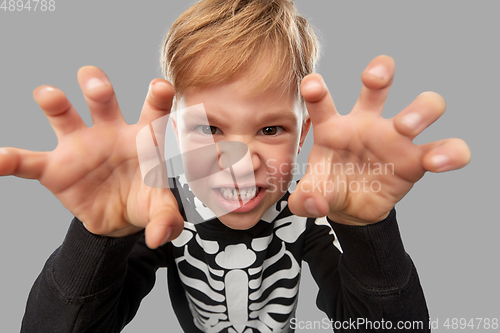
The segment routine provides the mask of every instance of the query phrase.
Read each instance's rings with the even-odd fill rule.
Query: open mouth
[[[213,188],[216,200],[214,208],[216,213],[222,215],[229,213],[246,213],[252,211],[260,206],[266,195],[266,188],[257,186],[247,186],[246,187],[236,188],[234,186]]]
[[[260,191],[260,187],[254,187],[249,187],[238,189],[225,187],[219,188],[219,191],[224,199],[226,200],[233,201],[248,201],[256,197]]]

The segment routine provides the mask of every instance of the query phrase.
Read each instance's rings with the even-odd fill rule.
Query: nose
[[[261,162],[257,154],[253,152],[250,146],[240,141],[217,141],[217,145],[219,160],[219,166],[222,170],[229,169],[236,174],[240,176],[251,173],[252,174],[261,166]]]

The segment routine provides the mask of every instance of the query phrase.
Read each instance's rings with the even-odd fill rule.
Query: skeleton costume
[[[52,254],[31,290],[20,332],[118,332],[135,316],[141,301],[154,286],[156,269],[167,266],[169,292],[174,311],[185,332],[225,332],[229,333],[276,332],[294,332],[294,322],[308,318],[295,318],[299,288],[302,261],[306,261],[319,288],[316,304],[330,319],[336,332],[371,332],[370,327],[352,325],[359,318],[370,322],[391,321],[395,328],[398,321],[422,321],[424,325],[422,332],[428,332],[428,311],[415,268],[411,260],[404,250],[393,210],[385,220],[365,227],[349,226],[335,223],[326,218],[306,218],[293,215],[287,207],[288,193],[266,212],[255,226],[247,230],[236,230],[226,227],[201,204],[182,181],[173,191],[185,220],[184,230],[179,237],[155,250],[146,247],[143,232],[122,238],[101,237],[88,232],[77,218],[73,220],[63,244]],[[197,215],[190,219],[202,218],[205,223],[191,223],[183,207],[191,204]]]

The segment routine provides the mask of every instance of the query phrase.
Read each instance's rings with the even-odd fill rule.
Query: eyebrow
[[[182,112],[178,115],[180,119],[185,122],[189,121],[207,123],[205,122],[210,123],[208,119],[208,115],[204,112]]]
[[[273,123],[278,122],[284,123],[284,121],[290,125],[296,125],[298,120],[295,113],[289,109],[279,109],[275,110],[270,110],[260,117],[255,120],[258,122],[265,123],[269,123],[269,125],[273,125]],[[212,114],[208,114],[205,112],[188,112],[190,113],[183,112],[180,116],[184,122],[200,122],[206,124],[210,124],[226,126],[228,123],[226,119],[217,113]]]
[[[298,119],[297,118],[295,112],[294,112],[289,109],[280,109],[276,110],[271,110],[265,113],[259,120],[259,121],[264,122],[271,122],[271,123],[275,121],[283,121],[283,119],[289,120],[295,124]]]

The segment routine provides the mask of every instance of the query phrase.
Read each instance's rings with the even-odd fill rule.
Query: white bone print
[[[286,243],[295,242],[305,230],[306,218],[289,216],[275,221],[273,232],[266,236],[253,239],[249,244],[242,243],[223,245],[218,242],[201,238],[194,228],[186,228],[178,239],[173,242],[174,247],[183,248],[182,255],[176,258],[180,279],[186,287],[186,294],[195,325],[204,332],[217,332],[250,333],[255,331],[272,333],[288,331],[289,321],[295,312],[300,276],[300,265],[292,253],[287,250]],[[258,255],[267,251],[271,242],[274,253],[270,255]],[[200,255],[195,249],[201,249],[204,254]],[[187,272],[195,270],[196,274]]]

